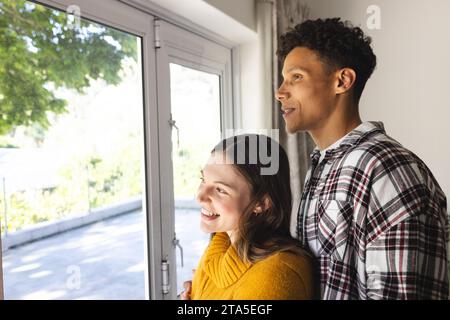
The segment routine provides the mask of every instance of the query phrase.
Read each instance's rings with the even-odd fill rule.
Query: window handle
[[[176,124],[176,121],[172,119],[172,115],[171,113],[170,120],[168,121],[170,126],[172,127],[170,128],[175,128],[177,131],[177,148],[179,148],[179,129]]]
[[[184,258],[183,252],[183,248],[180,244],[180,240],[175,237],[173,240],[173,245],[179,248],[180,252],[181,260],[181,267],[184,267],[184,261],[182,260],[184,260],[183,256]]]

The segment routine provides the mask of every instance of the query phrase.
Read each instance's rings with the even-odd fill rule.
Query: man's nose
[[[289,97],[289,93],[286,89],[284,85],[285,84],[282,84],[275,93],[275,96],[278,101],[283,102],[285,100]]]

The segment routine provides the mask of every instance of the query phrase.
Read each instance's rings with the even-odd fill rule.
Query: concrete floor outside
[[[99,222],[5,251],[3,259],[5,299],[104,299],[108,300],[123,299],[145,299],[144,252],[144,217],[142,212],[134,212]],[[200,217],[198,210],[176,210],[176,233],[184,249],[184,268],[180,266],[179,252],[177,249],[177,286],[181,289],[181,284],[192,277],[192,269],[196,267],[199,259],[208,241],[208,235],[199,232]]]

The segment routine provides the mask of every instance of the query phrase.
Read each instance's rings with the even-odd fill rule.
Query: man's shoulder
[[[357,144],[349,147],[344,154],[343,158],[347,162],[353,163],[359,167],[364,166],[376,167],[377,166],[390,166],[394,165],[399,166],[407,166],[411,165],[415,166],[426,167],[422,160],[410,150],[406,148],[396,140],[384,133],[381,132],[364,139]]]
[[[442,190],[433,174],[426,164],[413,152],[394,139],[384,133],[379,133],[348,149],[346,157],[352,162],[356,164],[355,167],[362,170],[372,181],[372,188],[377,184],[386,188],[388,179],[390,185],[395,185],[396,192],[400,193],[406,190],[419,193],[428,199],[433,198],[440,203],[446,202],[446,198]],[[380,190],[379,194],[387,194],[386,190]],[[392,192],[393,196],[396,193]]]
[[[442,191],[439,185],[431,171],[423,161],[413,152],[394,139],[384,133],[380,132],[361,141],[357,144],[349,147],[342,156],[340,167],[353,168],[357,171],[363,172],[367,177],[381,181],[384,179],[395,180],[395,184],[399,187],[409,188],[414,185],[421,185],[431,193],[437,193],[442,197]]]
[[[349,147],[343,157],[345,167],[345,160],[354,164],[354,171],[351,176],[361,177],[353,182],[359,185],[359,190],[365,190],[373,201],[370,212],[375,216],[369,218],[377,221],[376,228],[372,231],[379,233],[413,216],[421,214],[425,217],[434,217],[442,220],[444,226],[446,218],[446,197],[431,171],[423,161],[413,152],[394,139],[384,133],[379,132],[353,146]],[[387,223],[380,223],[384,218]]]

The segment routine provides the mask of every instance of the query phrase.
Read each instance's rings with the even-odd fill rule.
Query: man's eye
[[[302,75],[298,74],[294,74],[292,77],[292,78],[294,81],[302,78]]]
[[[200,176],[201,183],[204,183],[204,177]]]

